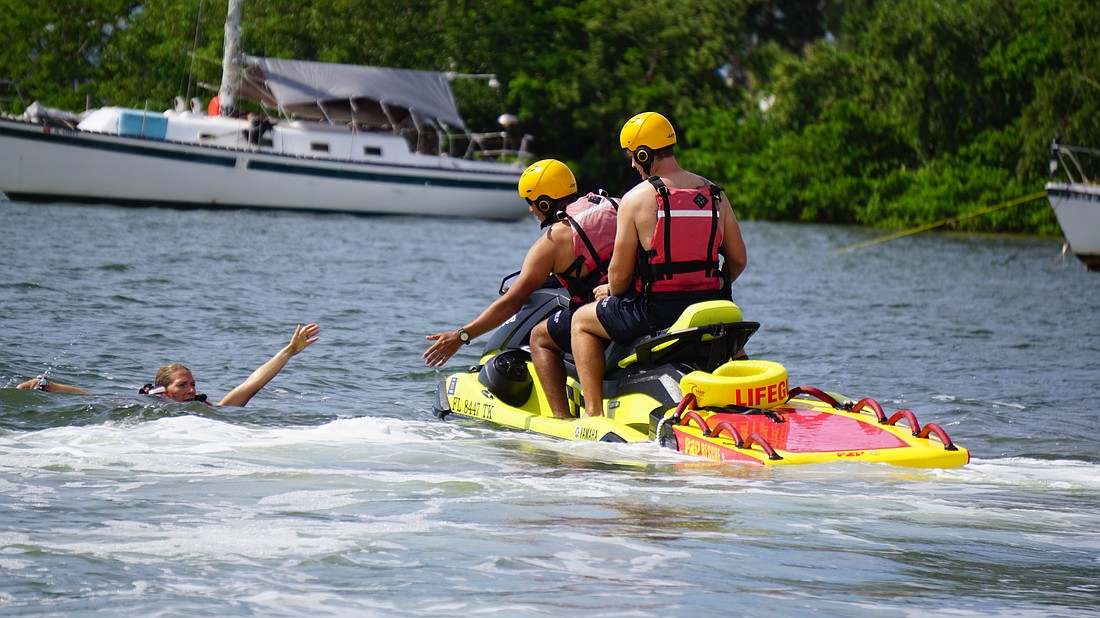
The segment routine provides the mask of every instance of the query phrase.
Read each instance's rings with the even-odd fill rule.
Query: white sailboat
[[[515,189],[526,160],[529,136],[510,137],[507,129],[491,134],[471,134],[458,112],[447,73],[240,56],[238,50],[239,0],[229,0],[219,113],[207,112],[196,99],[189,105],[178,99],[173,109],[160,111],[107,107],[73,116],[34,104],[20,117],[0,117],[0,189],[13,200],[113,204],[145,206],[287,209],[337,212],[519,219],[528,214]],[[233,113],[237,97],[259,103],[270,114],[241,116]]]
[[[1100,271],[1100,185],[1089,176],[1081,158],[1089,156],[1100,162],[1100,149],[1061,145],[1056,142],[1051,145],[1052,154],[1051,167],[1052,174],[1060,166],[1069,182],[1051,182],[1046,184],[1046,190],[1049,201],[1065,237],[1069,248],[1090,270]]]

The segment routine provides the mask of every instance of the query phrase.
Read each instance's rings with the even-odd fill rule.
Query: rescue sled
[[[603,385],[607,414],[596,417],[583,416],[584,402],[574,365],[567,355],[567,386],[573,419],[557,419],[552,415],[530,359],[528,337],[532,327],[569,302],[561,289],[544,288],[537,290],[519,312],[491,334],[479,363],[465,371],[446,376],[438,386],[434,412],[441,420],[453,414],[563,439],[614,442],[652,441],[684,453],[711,459],[765,466],[850,461],[882,462],[910,467],[957,467],[969,462],[969,451],[954,444],[942,427],[933,423],[921,426],[913,413],[904,409],[888,415],[876,401],[866,398],[855,401],[808,386],[790,388],[786,369],[778,363],[760,360],[732,360],[760,325],[743,319],[739,308],[731,301],[710,301],[694,304],[667,330],[625,346],[612,343],[607,350],[608,368]]]

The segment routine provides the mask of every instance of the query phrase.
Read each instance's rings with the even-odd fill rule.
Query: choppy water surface
[[[0,333],[0,610],[6,615],[302,615],[410,616],[529,615],[654,616],[681,615],[1097,615],[1100,597],[1100,457],[1095,390],[1100,381],[1100,278],[1072,260],[1060,262],[1058,240],[923,234],[838,255],[835,250],[874,236],[872,230],[746,222],[751,264],[734,289],[746,317],[763,323],[748,351],[786,364],[793,381],[912,409],[923,422],[937,422],[974,455],[966,468],[930,471],[861,464],[761,470],[707,463],[649,445],[574,444],[460,421],[438,422],[429,412],[436,382],[445,374],[423,366],[424,335],[464,324],[493,299],[500,276],[515,269],[538,230],[533,223],[53,206],[0,202]],[[320,322],[323,339],[300,355],[245,409],[212,409],[197,405],[155,405],[132,394],[165,361],[188,363],[204,391],[218,399],[287,342],[295,323]],[[16,391],[14,384],[43,371],[95,393],[86,397]],[[477,361],[473,345],[448,364],[449,372]]]

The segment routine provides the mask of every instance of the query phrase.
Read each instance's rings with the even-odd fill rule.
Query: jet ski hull
[[[710,301],[693,305],[665,332],[616,351],[613,344],[608,351],[609,369],[604,382],[605,414],[585,417],[584,401],[574,367],[567,362],[567,394],[573,419],[554,418],[527,350],[529,329],[565,304],[557,291],[540,289],[521,311],[493,334],[478,365],[443,378],[437,389],[436,414],[441,420],[453,414],[562,439],[627,443],[653,441],[684,453],[718,461],[764,466],[814,464],[841,461],[879,462],[912,467],[956,467],[969,462],[969,451],[953,444],[945,431],[935,423],[921,427],[912,411],[900,410],[889,417],[873,399],[850,401],[811,387],[788,388],[788,371],[777,363],[761,360],[733,360],[760,324],[741,321],[741,311],[729,301]]]

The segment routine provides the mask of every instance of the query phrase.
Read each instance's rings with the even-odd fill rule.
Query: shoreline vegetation
[[[535,154],[562,159],[576,171],[581,186],[620,192],[635,180],[618,147],[617,131],[625,119],[642,110],[661,111],[679,129],[678,155],[684,164],[725,187],[739,218],[853,224],[882,229],[906,229],[953,219],[955,230],[1061,235],[1045,199],[1003,208],[991,207],[1035,194],[1049,178],[1049,146],[1056,135],[1063,144],[1100,145],[1100,6],[1056,0],[906,0],[762,1],[656,0],[643,4],[620,0],[538,3],[492,0],[333,3],[310,0],[271,0],[243,4],[242,48],[251,55],[496,75],[497,88],[480,79],[456,79],[452,85],[468,125],[492,131],[499,113],[516,113],[520,132],[536,135]],[[0,17],[0,110],[16,115],[36,100],[47,106],[73,110],[110,105],[167,110],[176,95],[208,101],[220,80],[225,1],[179,0],[151,5],[133,0],[89,0],[76,6],[17,4]]]

